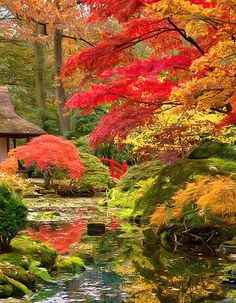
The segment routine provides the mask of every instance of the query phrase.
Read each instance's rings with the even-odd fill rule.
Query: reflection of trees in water
[[[127,276],[127,274],[133,275],[132,283],[127,282],[123,284],[123,289],[130,294],[129,303],[174,303],[197,303],[214,300],[220,300],[225,298],[227,289],[222,283],[222,276],[221,272],[224,265],[219,265],[219,261],[215,258],[202,257],[191,255],[185,253],[169,252],[161,248],[153,252],[148,251],[143,252],[139,245],[134,245],[124,242],[122,255],[120,257],[124,262],[119,265],[119,258],[114,268],[120,275]],[[144,255],[148,252],[148,256]]]

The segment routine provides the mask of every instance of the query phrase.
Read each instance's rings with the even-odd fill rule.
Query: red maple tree
[[[32,165],[35,165],[39,171],[45,173],[45,185],[49,186],[52,175],[54,169],[63,171],[67,173],[71,179],[79,179],[84,172],[84,167],[80,158],[77,150],[75,146],[70,141],[51,135],[42,135],[33,139],[25,145],[16,148],[16,158],[19,160],[24,160],[24,166],[28,167]]]
[[[198,99],[211,91],[211,87],[195,89],[188,92],[190,96],[188,105],[184,100],[176,100],[170,99],[171,94],[175,88],[182,87],[195,77],[196,81],[207,79],[212,76],[218,77],[218,68],[206,63],[206,68],[197,72],[191,70],[192,63],[202,57],[207,59],[210,54],[211,49],[229,37],[234,37],[235,26],[231,21],[231,12],[229,8],[214,1],[200,0],[185,0],[176,5],[179,11],[174,14],[171,10],[171,1],[165,0],[83,0],[82,3],[89,6],[90,12],[89,22],[105,22],[111,17],[115,18],[120,26],[120,30],[107,31],[102,35],[103,39],[95,45],[84,49],[74,57],[68,59],[61,71],[62,77],[71,77],[78,68],[85,73],[85,80],[89,79],[93,83],[96,77],[96,84],[92,84],[89,90],[83,91],[82,89],[68,101],[67,106],[73,109],[78,107],[82,112],[90,112],[93,108],[106,103],[111,104],[109,113],[104,116],[91,135],[90,142],[95,148],[102,142],[112,141],[116,136],[123,138],[134,128],[152,123],[154,115],[163,109],[179,106],[194,106],[198,109],[204,108],[204,103],[199,106]],[[220,111],[226,114],[232,110],[229,98],[235,93],[219,87],[213,90],[216,95],[207,99],[205,105],[211,104],[210,110]],[[133,52],[135,46],[140,43],[148,45],[149,57],[141,60]],[[195,26],[205,30],[199,30],[196,37],[189,35],[188,30]],[[235,122],[232,113],[222,124]],[[231,56],[227,56],[228,66],[232,63]],[[147,9],[146,4],[156,4],[151,9]],[[221,100],[219,105],[219,101],[214,102],[215,97]]]

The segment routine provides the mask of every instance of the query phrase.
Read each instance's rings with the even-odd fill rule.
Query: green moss
[[[31,258],[29,256],[25,255],[20,252],[9,252],[11,253],[0,254],[0,262],[6,261],[12,264],[15,264],[20,266],[26,269],[28,269],[29,265],[31,261]]]
[[[22,254],[29,256],[32,260],[39,261],[41,266],[42,266],[49,269],[53,268],[55,264],[57,255],[56,251],[52,248],[38,241],[34,241],[28,237],[23,236],[15,238],[12,242],[12,245],[13,249],[14,249]]]
[[[143,213],[143,219],[147,220],[154,211],[157,204],[161,204],[170,205],[173,203],[172,198],[176,191],[185,186],[187,182],[193,181],[197,179],[201,176],[208,175],[230,175],[236,172],[236,162],[219,159],[210,159],[194,160],[186,159],[178,162],[170,166],[165,167],[160,171],[159,175],[155,180],[152,185],[140,199],[136,201],[135,211]]]
[[[50,211],[48,212],[44,212],[34,215],[33,218],[35,220],[49,220],[58,219],[59,216],[60,218],[60,213],[56,211]]]
[[[58,257],[57,265],[58,271],[66,272],[71,273],[78,273],[85,270],[85,266],[83,261],[81,258],[77,257],[60,257],[59,259]]]
[[[10,284],[6,284],[4,285],[0,285],[0,298],[10,297],[13,293],[13,286]]]
[[[1,272],[2,272],[4,276],[8,277],[21,282],[22,283],[32,288],[35,282],[35,277],[22,267],[15,264],[12,264],[8,262],[5,261],[0,263]]]
[[[160,161],[156,160],[152,161],[150,161],[146,163],[129,167],[126,173],[122,176],[121,181],[119,187],[120,187],[122,191],[126,191],[131,190],[136,186],[137,182],[148,179],[149,178],[153,178],[157,177],[160,171],[163,167],[163,165]]]
[[[12,284],[13,286],[13,294],[15,295],[22,294],[20,293],[29,295],[31,294],[31,290],[26,286],[22,283],[12,278],[7,277],[8,282]]]

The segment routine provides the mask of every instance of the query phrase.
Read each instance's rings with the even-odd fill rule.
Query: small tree
[[[81,159],[78,155],[76,147],[69,141],[52,135],[42,135],[32,140],[25,145],[17,148],[16,153],[16,159],[24,159],[24,165],[27,167],[33,165],[35,165],[39,171],[43,173],[45,178],[45,188],[49,187],[54,172],[59,171],[66,172],[71,179],[78,179],[83,175],[84,169]]]
[[[26,227],[27,223],[27,217],[28,211],[26,206],[10,192],[4,184],[0,184],[0,251],[5,252],[10,251],[11,249],[10,243],[13,238],[17,235],[20,230]]]

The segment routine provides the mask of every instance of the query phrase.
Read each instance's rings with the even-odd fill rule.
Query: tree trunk
[[[68,110],[66,108],[65,110],[66,97],[65,90],[62,82],[60,78],[60,69],[62,65],[63,61],[62,56],[62,34],[61,30],[56,29],[54,32],[54,61],[55,72],[56,92],[56,97],[58,112],[60,122],[60,126],[62,135],[65,135],[67,132],[71,130],[71,123],[70,118],[68,114]]]
[[[11,250],[10,241],[12,241],[8,238],[2,238],[0,242],[0,251],[3,252],[10,252]]]
[[[51,179],[51,173],[50,172],[46,172],[45,174],[44,172],[44,186],[47,191],[50,187]]]
[[[38,42],[34,42],[35,58],[35,72],[36,94],[36,99],[37,105],[39,109],[39,118],[42,123],[42,128],[45,128],[46,114],[46,99],[47,95],[46,93],[45,72],[45,63],[44,48],[43,44],[42,44]],[[38,24],[37,23],[36,32],[37,35],[44,34],[44,28],[42,25]]]

